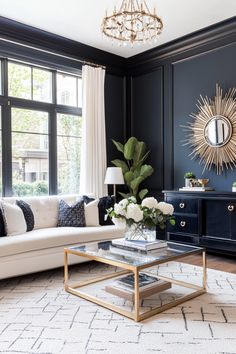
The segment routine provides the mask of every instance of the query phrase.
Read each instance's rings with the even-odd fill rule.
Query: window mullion
[[[52,109],[49,113],[49,194],[57,194],[57,142],[57,118],[56,109]]]
[[[2,174],[3,196],[11,196],[12,194],[12,148],[11,125],[11,108],[10,101],[8,101],[8,103],[2,106],[2,167]]]

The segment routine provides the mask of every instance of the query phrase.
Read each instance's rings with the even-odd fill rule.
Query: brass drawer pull
[[[185,203],[180,203],[179,206],[181,209],[185,208]]]
[[[186,221],[181,221],[180,224],[181,227],[185,227],[186,225]]]
[[[235,208],[234,205],[228,205],[228,211],[232,212],[232,210],[233,212]]]

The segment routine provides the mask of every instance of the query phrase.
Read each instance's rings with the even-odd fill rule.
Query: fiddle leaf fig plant
[[[123,198],[127,198],[131,196],[141,200],[147,195],[148,191],[146,188],[140,190],[140,185],[147,177],[151,176],[154,171],[153,166],[144,163],[148,156],[150,152],[147,148],[146,144],[142,141],[138,141],[138,139],[134,137],[130,137],[125,144],[112,140],[118,151],[122,153],[124,160],[116,159],[112,161],[113,165],[122,169],[123,174],[125,182],[129,190],[129,194],[119,192]]]

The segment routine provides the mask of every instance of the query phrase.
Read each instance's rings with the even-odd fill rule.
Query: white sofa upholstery
[[[35,222],[34,230],[20,235],[12,236],[0,237],[0,279],[1,279],[63,266],[64,259],[63,254],[64,247],[88,242],[92,242],[112,239],[121,237],[124,232],[124,228],[113,225],[109,226],[85,227],[56,227],[57,223],[59,200],[62,199],[72,205],[78,199],[78,195],[69,196],[58,196],[36,197],[18,198],[27,202],[31,207],[34,214]],[[70,256],[69,263],[72,264],[82,262],[86,259],[74,256]],[[6,202],[15,203],[16,198],[3,198]]]

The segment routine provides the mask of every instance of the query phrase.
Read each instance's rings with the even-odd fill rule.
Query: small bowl
[[[209,180],[210,179],[198,179],[198,181],[203,187],[208,184]]]

